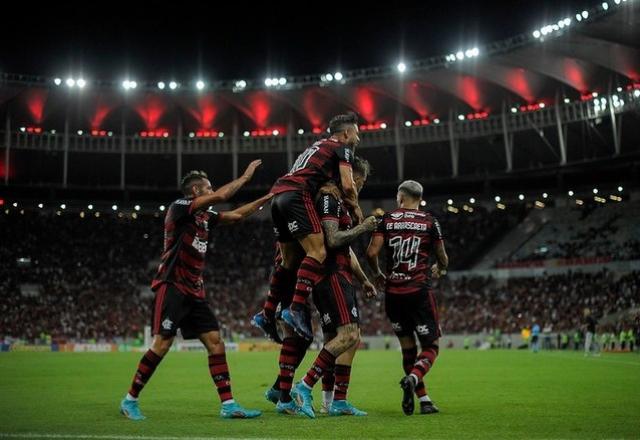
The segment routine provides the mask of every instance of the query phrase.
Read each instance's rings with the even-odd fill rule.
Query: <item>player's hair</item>
[[[365,159],[359,156],[354,156],[353,173],[359,173],[363,175],[365,179],[371,174],[372,168],[369,162]]]
[[[194,170],[190,170],[181,180],[181,190],[185,196],[191,196],[191,188],[193,184],[197,181],[208,178],[208,174],[204,171]]]
[[[346,130],[349,126],[354,124],[358,125],[358,116],[353,111],[348,113],[335,116],[330,120],[329,125],[329,133],[332,135]]]
[[[423,192],[423,186],[419,183],[415,181],[411,180],[406,180],[400,184],[398,188],[398,192],[400,192],[414,199],[421,199]]]

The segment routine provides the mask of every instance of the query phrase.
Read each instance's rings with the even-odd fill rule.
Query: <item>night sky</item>
[[[0,27],[0,71],[4,72],[50,76],[83,75],[87,80],[95,79],[119,81],[127,75],[139,81],[176,80],[183,82],[201,77],[206,80],[256,78],[326,72],[381,65],[395,65],[400,59],[411,60],[453,52],[533,30],[549,21],[573,15],[580,9],[595,5],[592,0],[474,2],[454,0],[431,2],[388,2],[386,6],[338,2],[306,2],[285,5],[249,6],[247,2],[234,2],[235,8],[222,8],[216,2],[203,3],[174,2],[166,6],[137,5],[114,3],[33,5],[14,11],[9,19],[14,24]]]

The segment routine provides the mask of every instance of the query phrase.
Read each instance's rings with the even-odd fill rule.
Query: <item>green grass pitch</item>
[[[0,438],[91,438],[95,439],[192,438],[415,438],[428,439],[451,438],[640,438],[640,356],[636,354],[604,354],[598,358],[585,358],[577,352],[532,353],[523,351],[480,351],[443,350],[427,381],[430,394],[441,410],[441,414],[404,416],[400,407],[401,354],[395,351],[363,351],[356,355],[349,396],[352,402],[370,414],[364,418],[318,416],[316,420],[277,415],[273,406],[263,398],[263,392],[275,380],[277,353],[228,353],[235,398],[243,405],[263,409],[263,417],[253,420],[223,420],[218,417],[219,405],[203,353],[169,353],[141,395],[141,407],[148,420],[134,423],[118,414],[119,402],[126,391],[140,355],[132,353],[83,354],[51,353],[0,353]],[[316,352],[310,352],[295,380],[306,370]],[[316,408],[321,400],[319,383],[315,395]]]

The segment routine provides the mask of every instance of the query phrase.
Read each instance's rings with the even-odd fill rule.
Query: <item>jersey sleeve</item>
[[[340,165],[345,165],[351,167],[354,160],[354,156],[353,151],[349,146],[343,145],[337,148],[336,148],[335,152],[338,158]]]
[[[341,214],[341,204],[333,195],[329,194],[323,194],[318,199],[316,203],[316,209],[320,215],[321,221],[333,221],[338,222]]]
[[[430,233],[431,235],[431,242],[435,244],[444,240],[444,237],[442,231],[441,226],[438,220],[434,217],[433,220]]]
[[[185,198],[174,201],[170,207],[171,215],[174,221],[177,221],[185,217],[189,216],[193,214],[193,203],[194,199]]]
[[[210,208],[207,212],[210,214],[208,221],[208,222],[210,226],[214,226],[218,224],[223,215],[223,214]]]

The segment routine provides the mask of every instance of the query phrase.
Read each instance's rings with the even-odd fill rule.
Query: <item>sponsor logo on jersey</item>
[[[297,221],[291,221],[293,222],[288,222],[288,226],[289,232],[293,233],[294,232],[298,230],[299,228]]]
[[[324,195],[323,198],[323,214],[328,215],[329,213],[329,195]]]
[[[208,242],[201,240],[196,236],[193,241],[192,245],[198,252],[203,254],[206,253],[207,247]]]
[[[167,318],[162,323],[162,325],[163,329],[167,330],[171,330],[173,323],[171,320]]]
[[[325,313],[322,317],[322,319],[325,325],[327,325],[331,323],[331,319],[328,313]]]
[[[178,205],[190,205],[192,201],[191,199],[178,199],[180,200],[176,200],[174,203]]]
[[[391,213],[390,215],[393,220],[398,220],[403,218],[404,217],[404,213],[402,212],[393,212],[395,213]]]
[[[431,334],[427,325],[419,325],[417,326],[416,327],[416,332],[420,335],[425,336]]]
[[[393,330],[397,332],[402,331],[402,326],[399,324],[401,323],[393,322],[391,324]]]

